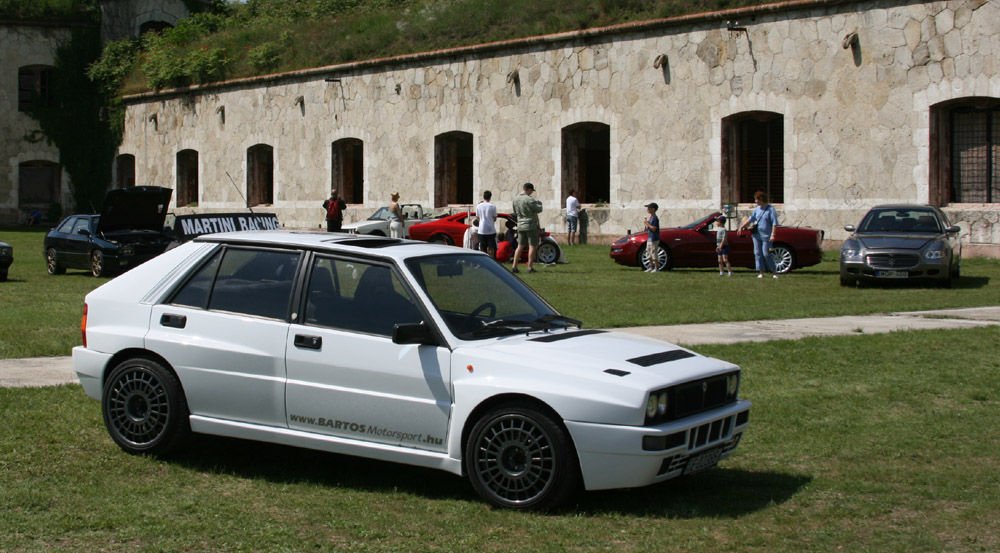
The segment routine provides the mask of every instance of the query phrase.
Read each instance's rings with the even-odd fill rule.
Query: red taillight
[[[88,308],[85,302],[83,309],[83,313],[81,319],[81,326],[82,344],[85,348],[87,345],[87,339],[86,332],[88,312]]]

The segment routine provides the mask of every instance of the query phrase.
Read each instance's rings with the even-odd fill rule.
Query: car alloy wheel
[[[545,264],[552,264],[557,262],[559,258],[559,247],[555,244],[551,242],[543,242],[538,246],[536,255],[538,262]]]
[[[546,415],[527,405],[513,404],[495,409],[479,420],[469,435],[465,451],[466,472],[474,488],[482,497],[495,506],[518,509],[546,509],[554,507],[563,502],[575,491],[579,477],[579,466],[570,440],[562,428]]]
[[[791,270],[794,264],[794,255],[791,249],[782,245],[772,246],[771,253],[772,259],[775,268],[775,272],[781,274],[786,273]]]
[[[656,256],[656,270],[662,271],[669,270],[671,266],[670,251],[665,247],[660,244]],[[639,256],[640,266],[645,270],[649,270],[651,267],[647,256],[646,255],[646,245],[643,245],[638,254]]]
[[[189,433],[186,404],[178,381],[174,375],[158,363],[143,357],[125,360],[113,369],[105,384],[102,397],[103,418],[110,435],[117,445],[128,453],[164,453],[176,447]]]
[[[103,253],[99,250],[94,250],[91,254],[90,264],[91,268],[91,272],[94,277],[99,277],[106,276],[103,257]]]
[[[54,248],[49,248],[46,252],[46,258],[47,272],[52,275],[63,274],[66,270],[58,263],[56,251]]]

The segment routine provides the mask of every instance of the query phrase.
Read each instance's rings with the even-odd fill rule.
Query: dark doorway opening
[[[471,205],[473,201],[473,134],[460,131],[453,131],[435,136],[435,207],[441,207],[453,204],[464,205]]]
[[[258,144],[247,149],[247,203],[248,207],[258,205],[273,204],[273,190],[274,186],[273,171],[273,147],[265,144]]]
[[[584,122],[565,127],[562,131],[562,184],[561,197],[565,198],[571,190],[575,189],[579,200],[583,203],[607,203],[610,199],[610,126],[595,122]]]
[[[363,174],[364,150],[363,141],[355,138],[345,138],[332,143],[332,163],[331,167],[332,175],[331,182],[332,188],[336,188],[347,204],[359,204],[364,202],[364,183]]]
[[[119,189],[133,187],[135,186],[135,156],[131,154],[122,154],[116,157],[116,168],[114,186]]]
[[[199,178],[198,174],[199,154],[196,150],[186,149],[177,153],[176,158],[176,201],[178,207],[187,206],[196,206],[198,202],[199,188]]]
[[[722,173],[721,178],[723,203],[752,203],[755,191],[761,190],[766,193],[771,203],[784,203],[784,191],[783,114],[770,112],[756,111],[736,114],[722,120]]]
[[[18,208],[25,213],[37,211],[47,215],[55,204],[59,204],[60,200],[61,164],[42,160],[20,162],[18,174]]]
[[[930,149],[929,202],[941,206],[951,203],[1000,203],[1000,99],[985,97],[973,97],[955,100],[932,106],[930,114]]]

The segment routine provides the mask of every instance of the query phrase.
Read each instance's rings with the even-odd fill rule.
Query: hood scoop
[[[606,369],[606,370],[602,372],[616,376],[621,377],[628,376],[631,372],[618,369]]]
[[[679,360],[696,356],[692,353],[684,350],[677,349],[638,357],[626,360],[629,362],[644,367],[649,367],[655,365]]]
[[[543,336],[531,339],[530,341],[537,342],[552,342],[584,336],[603,333],[607,331],[592,329],[590,330],[584,330],[568,332]]]

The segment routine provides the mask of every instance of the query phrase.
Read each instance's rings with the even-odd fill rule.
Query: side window
[[[421,322],[423,318],[412,296],[393,270],[386,266],[337,259],[317,257],[313,264],[307,289],[307,304],[305,312],[305,323],[352,331],[388,336],[392,334],[395,324]]]
[[[68,218],[57,228],[58,232],[65,233],[67,234],[72,232],[73,225],[76,219],[74,218]]]
[[[296,252],[227,248],[223,255],[209,301],[209,309],[272,318],[285,319],[288,313],[293,282],[300,254]]]
[[[77,218],[74,223],[73,228],[71,232],[73,234],[79,234],[83,230],[90,230],[90,220],[86,218]]]
[[[178,290],[171,302],[176,305],[181,305],[205,309],[207,307],[211,285],[218,270],[222,254],[221,248],[211,259],[208,263],[203,266]]]
[[[183,284],[171,300],[171,304],[238,313],[271,318],[283,319],[287,317],[294,277],[300,257],[298,252],[233,248],[222,248]]]

